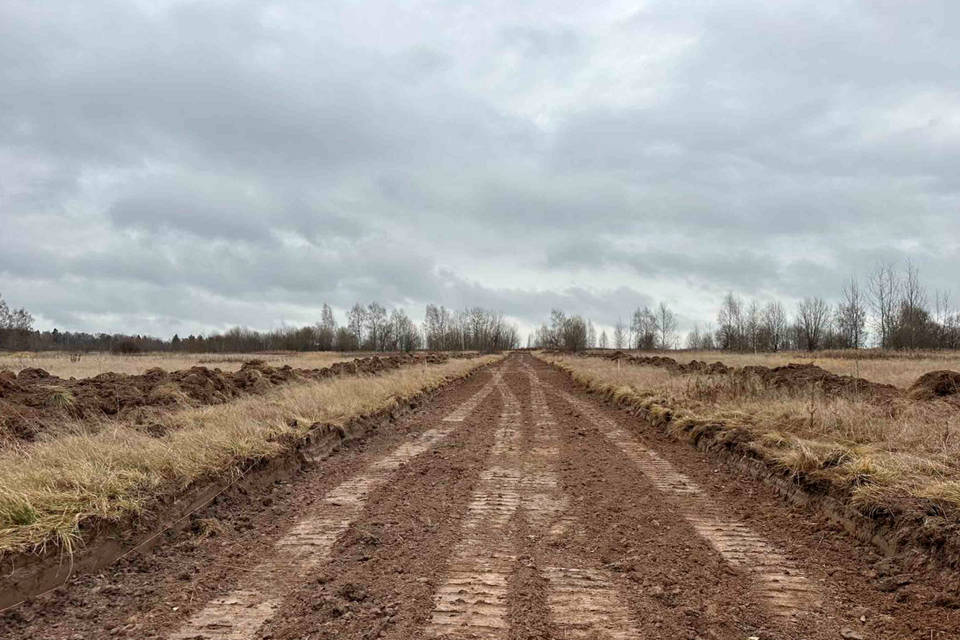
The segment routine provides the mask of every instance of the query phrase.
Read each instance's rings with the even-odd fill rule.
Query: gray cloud
[[[960,8],[953,2],[861,1],[839,5],[741,0],[707,3],[648,2],[639,8],[615,3],[534,2],[491,9],[482,3],[323,5],[305,2],[89,2],[78,12],[69,4],[12,1],[0,10],[0,294],[41,314],[44,326],[160,333],[215,330],[239,323],[257,327],[313,321],[324,300],[342,309],[359,300],[406,306],[416,317],[427,303],[496,306],[528,326],[540,323],[556,305],[609,324],[638,305],[666,299],[680,311],[685,325],[708,318],[727,289],[758,297],[836,296],[841,279],[882,259],[914,259],[931,287],[949,288],[960,264],[960,98]]]

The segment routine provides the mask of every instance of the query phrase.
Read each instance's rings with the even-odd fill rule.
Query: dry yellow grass
[[[0,370],[10,370],[18,372],[26,368],[41,368],[56,376],[67,379],[71,377],[80,378],[95,376],[101,373],[110,372],[139,375],[152,368],[159,368],[169,371],[187,369],[197,365],[229,371],[238,371],[243,362],[255,359],[263,360],[276,367],[287,365],[297,368],[325,368],[335,363],[373,354],[325,352],[290,352],[259,354],[214,354],[150,353],[134,355],[118,355],[110,353],[96,353],[82,354],[78,360],[71,362],[71,354],[67,352],[26,352],[0,353]]]
[[[812,363],[824,369],[840,375],[850,375],[880,383],[889,384],[905,389],[910,387],[920,376],[931,371],[947,369],[960,372],[960,351],[900,352],[864,350],[858,359],[854,350],[813,352],[799,351],[792,352],[748,354],[711,351],[705,352],[684,351],[670,352],[656,352],[628,351],[632,355],[655,356],[668,356],[682,363],[698,360],[710,363],[720,360],[728,366],[739,367],[755,365],[774,367],[794,363],[807,364]]]
[[[249,397],[229,404],[172,412],[161,419],[167,434],[155,438],[121,422],[95,434],[66,435],[52,441],[28,445],[0,454],[0,552],[37,548],[53,543],[70,552],[78,541],[78,524],[93,517],[116,521],[139,513],[160,495],[182,490],[200,479],[237,475],[246,463],[274,456],[304,436],[309,426],[317,422],[343,424],[353,417],[391,406],[399,399],[434,387],[502,357],[487,356],[468,360],[455,359],[439,365],[417,365],[376,376],[363,376],[286,386],[262,396]]]
[[[601,359],[542,354],[538,356],[571,372],[577,380],[595,390],[636,401],[656,415],[671,412],[670,430],[680,437],[694,425],[708,420],[727,429],[745,428],[752,434],[751,448],[790,471],[837,482],[849,489],[853,502],[866,510],[908,497],[933,499],[960,508],[960,411],[944,402],[916,402],[905,398],[878,404],[859,397],[830,397],[814,388],[789,390],[769,388],[757,378],[724,375],[714,376],[675,374],[664,368],[624,365]]]

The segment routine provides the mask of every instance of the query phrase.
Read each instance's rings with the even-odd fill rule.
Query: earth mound
[[[900,396],[902,392],[896,387],[850,376],[842,376],[828,371],[813,364],[801,364],[793,363],[772,368],[764,366],[747,366],[740,368],[730,367],[718,361],[711,364],[695,360],[685,364],[678,363],[674,358],[659,356],[632,356],[617,351],[610,354],[604,354],[600,356],[610,360],[619,360],[635,365],[661,367],[667,368],[679,374],[729,375],[759,378],[766,385],[777,389],[800,390],[815,387],[825,393],[832,395],[854,394],[858,397],[881,401]],[[960,381],[960,374],[952,374],[958,377],[951,388],[948,382],[941,381],[944,389],[949,388],[956,392],[956,386]],[[954,372],[934,372],[940,374]]]
[[[158,411],[225,403],[244,395],[261,394],[281,385],[351,375],[372,375],[414,364],[437,364],[447,361],[448,355],[433,353],[404,354],[360,358],[321,369],[295,369],[289,366],[273,367],[262,360],[246,361],[236,373],[198,366],[185,370],[169,372],[155,367],[138,376],[110,372],[83,379],[61,379],[42,369],[25,369],[18,374],[11,371],[0,371],[0,447],[11,440],[31,441],[65,419],[93,422],[104,419],[132,420],[136,424],[150,424]]]
[[[960,373],[947,370],[940,370],[927,373],[918,378],[908,391],[908,396],[917,400],[930,400],[957,395],[960,390]]]

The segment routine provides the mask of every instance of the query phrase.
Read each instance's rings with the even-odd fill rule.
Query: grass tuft
[[[46,387],[50,391],[50,395],[45,399],[48,406],[67,408],[74,406],[76,403],[76,397],[71,391],[63,387],[55,386]]]

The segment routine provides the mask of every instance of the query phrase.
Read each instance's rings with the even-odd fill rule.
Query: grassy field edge
[[[917,560],[934,559],[940,564],[954,568],[960,567],[960,511],[953,502],[934,497],[900,495],[894,488],[875,485],[855,496],[858,479],[846,474],[811,473],[788,462],[793,455],[769,455],[770,444],[762,431],[729,420],[696,416],[683,409],[665,404],[657,394],[644,392],[579,371],[546,354],[537,353],[535,357],[563,372],[589,393],[639,419],[672,439],[691,444],[703,451],[717,455],[736,468],[770,484],[788,499],[820,508],[821,512],[864,541],[872,542],[887,553],[910,546],[921,552]],[[779,442],[780,447],[797,443]]]

